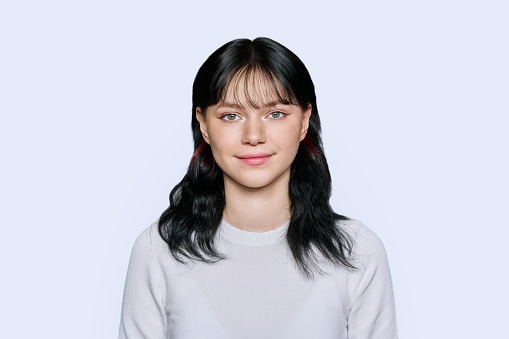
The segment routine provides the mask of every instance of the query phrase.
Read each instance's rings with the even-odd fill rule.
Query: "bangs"
[[[293,92],[288,85],[278,79],[268,68],[258,64],[251,63],[240,68],[231,71],[229,76],[224,79],[217,87],[216,104],[234,104],[242,107],[246,107],[250,106],[257,109],[267,106],[270,106],[278,103],[290,105],[300,105]]]

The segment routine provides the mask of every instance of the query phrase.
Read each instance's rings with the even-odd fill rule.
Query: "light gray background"
[[[0,6],[0,123],[1,171],[0,306],[1,338],[114,338],[117,332],[123,287],[130,250],[136,236],[167,208],[169,191],[183,176],[192,152],[190,127],[191,85],[199,65],[218,47],[233,38],[267,36],[284,44],[300,56],[309,69],[316,86],[325,147],[333,177],[334,190],[333,205],[338,212],[362,220],[384,240],[391,263],[401,338],[507,338],[508,190],[508,95],[509,91],[508,6],[506,1],[300,1],[219,2],[104,1],[4,1]]]

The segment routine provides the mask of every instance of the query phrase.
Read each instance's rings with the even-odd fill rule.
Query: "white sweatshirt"
[[[328,274],[316,274],[313,280],[306,279],[297,268],[284,238],[288,224],[271,231],[259,233],[242,231],[222,221],[218,234],[218,247],[228,258],[213,264],[197,262],[184,265],[177,262],[170,253],[167,245],[159,235],[156,222],[148,228],[138,237],[132,252],[124,292],[119,338],[137,339],[142,338],[150,339],[249,338],[291,338],[392,339],[398,337],[391,277],[384,247],[378,237],[359,221],[350,220],[343,223],[345,230],[352,235],[355,241],[355,254],[357,270],[333,267],[324,261],[322,267]]]

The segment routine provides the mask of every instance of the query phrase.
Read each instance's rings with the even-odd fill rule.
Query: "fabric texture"
[[[347,220],[340,225],[355,239],[354,258],[355,270],[332,266],[323,260],[321,267],[325,274],[315,274],[314,280],[306,279],[297,268],[286,243],[285,236],[288,224],[271,231],[260,233],[246,232],[234,227],[223,220],[217,236],[218,248],[228,257],[214,264],[192,262],[185,265],[177,262],[170,253],[167,245],[159,235],[156,221],[137,238],[132,251],[125,287],[119,335],[119,339],[134,339],[235,338],[286,338],[391,339],[398,338],[392,284],[386,253],[383,245],[377,236],[359,221]]]

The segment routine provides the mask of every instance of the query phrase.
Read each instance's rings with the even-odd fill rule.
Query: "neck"
[[[233,226],[242,230],[253,232],[263,232],[275,229],[281,226],[290,220],[290,202],[288,193],[289,173],[279,178],[274,182],[266,186],[258,188],[252,188],[241,185],[225,175],[224,180],[226,206],[223,215],[223,219]]]

